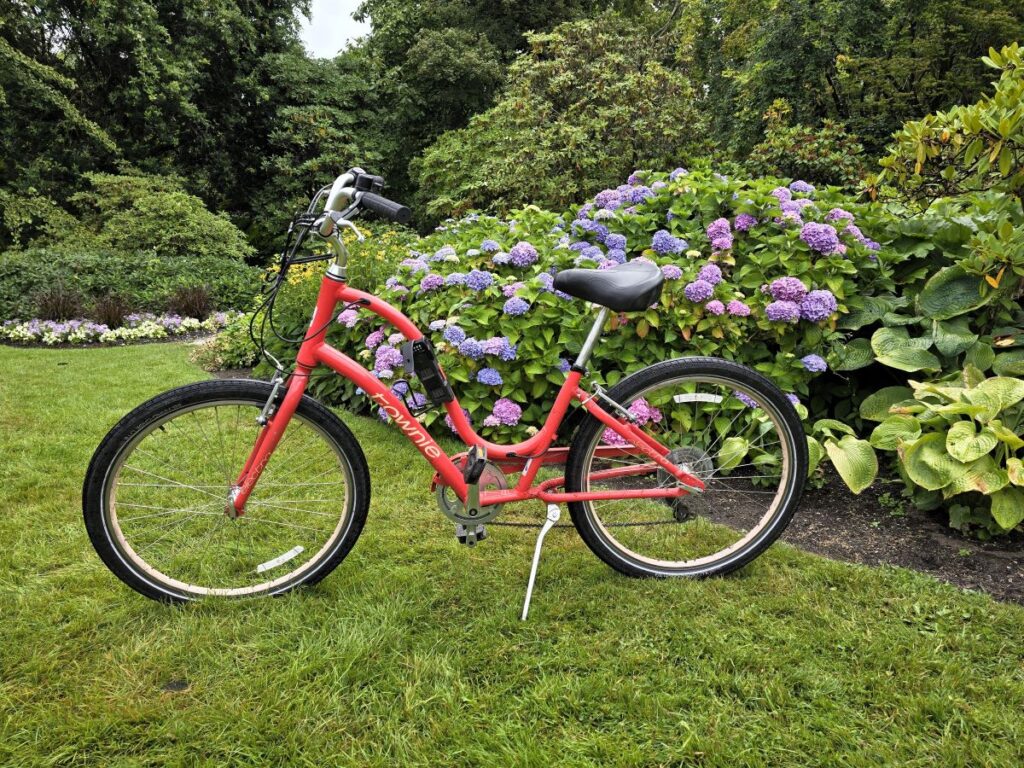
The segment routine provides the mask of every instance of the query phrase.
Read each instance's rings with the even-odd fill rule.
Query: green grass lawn
[[[909,571],[848,566],[779,545],[736,577],[707,581],[639,581],[622,578],[592,556],[570,527],[550,534],[528,623],[517,621],[536,531],[499,527],[475,550],[459,546],[427,490],[432,471],[394,431],[370,419],[345,416],[365,448],[373,473],[374,493],[368,525],[351,556],[318,587],[285,598],[169,607],[148,601],[120,584],[94,556],[80,516],[80,485],[91,452],[106,430],[133,405],[167,388],[205,376],[187,361],[187,346],[167,344],[92,350],[0,350],[0,766],[72,765],[573,766],[1021,766],[1024,760],[1024,609],[960,591]]]

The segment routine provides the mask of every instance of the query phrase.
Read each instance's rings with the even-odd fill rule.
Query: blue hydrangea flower
[[[492,239],[485,239],[480,245],[480,250],[486,253],[493,253],[501,250],[500,244]]]
[[[511,257],[508,253],[504,252],[500,252],[493,255],[491,259],[493,264],[501,266],[510,263]]]
[[[445,284],[450,286],[453,285],[465,285],[466,281],[466,274],[458,272],[454,272],[447,275],[445,279]]]
[[[451,344],[458,345],[462,343],[467,337],[465,331],[456,325],[450,325],[445,330],[443,334],[444,339]]]
[[[820,356],[816,354],[809,354],[801,358],[801,363],[805,370],[815,373],[818,373],[826,371],[828,367],[826,361]]]
[[[522,298],[514,297],[507,300],[503,307],[504,314],[512,316],[520,316],[526,313],[530,308],[530,304]]]
[[[606,247],[613,250],[618,249],[625,250],[627,245],[627,241],[624,235],[616,233],[609,233],[604,240]]]
[[[445,245],[431,256],[431,261],[440,261],[457,260],[456,252],[453,246],[449,245]]]
[[[480,359],[484,354],[481,343],[476,338],[467,338],[458,345],[459,353],[474,360]]]
[[[683,252],[688,245],[685,240],[673,236],[666,230],[658,230],[653,236],[651,246],[655,252],[663,255],[670,254],[677,254]]]
[[[825,255],[832,254],[839,250],[840,243],[836,229],[832,225],[809,222],[803,226],[800,237],[812,250]]]
[[[504,382],[499,372],[493,368],[486,367],[479,370],[475,379],[480,383],[490,386],[499,386]]]
[[[435,320],[430,323],[428,327],[432,331],[438,331],[442,329],[446,326],[447,322],[446,320]]]
[[[669,280],[676,280],[682,277],[682,270],[677,266],[673,264],[662,266],[661,270],[665,278]]]
[[[604,257],[603,251],[597,246],[592,246],[585,249],[580,252],[580,258],[593,261],[598,261]]]
[[[473,290],[480,291],[485,289],[494,283],[494,276],[489,272],[474,269],[468,275],[466,279],[466,285]]]
[[[816,187],[802,180],[797,180],[790,184],[789,189],[793,192],[804,195],[809,195],[814,193]]]
[[[687,168],[678,167],[671,172],[669,176],[671,181],[675,181],[679,178],[688,174]]]
[[[625,263],[626,259],[626,254],[625,250],[619,249],[610,249],[607,254],[607,258],[619,264]]]
[[[572,364],[568,360],[563,358],[559,358],[559,362],[558,366],[560,372],[567,373],[570,369]]]

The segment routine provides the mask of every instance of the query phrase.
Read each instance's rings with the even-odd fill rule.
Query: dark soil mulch
[[[917,570],[962,588],[983,591],[1000,600],[1024,604],[1024,535],[1017,533],[986,542],[965,536],[950,528],[944,512],[925,513],[907,504],[895,515],[879,501],[879,496],[887,491],[899,501],[901,484],[877,484],[858,495],[853,495],[829,468],[825,488],[808,490],[782,539],[802,549],[842,561],[868,565],[888,564]],[[214,373],[218,378],[251,378],[252,369],[239,369]]]
[[[852,494],[833,472],[829,472],[827,485],[821,489],[808,491],[782,539],[803,549],[835,559],[869,565],[887,564],[915,569],[962,588],[983,591],[1000,600],[1024,603],[1024,535],[1017,533],[986,542],[967,537],[950,528],[945,512],[926,513],[906,504],[904,514],[893,514],[880,503],[879,496],[887,490],[885,483],[878,483],[858,496]],[[899,500],[900,483],[891,483],[887,489]]]

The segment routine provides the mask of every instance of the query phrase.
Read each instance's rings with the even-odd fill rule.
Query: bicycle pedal
[[[460,523],[456,525],[455,536],[459,542],[468,546],[473,546],[480,541],[483,541],[487,536],[485,526],[481,524],[472,526],[467,526]]]
[[[465,463],[463,467],[463,476],[467,485],[472,485],[478,483],[487,463],[485,456],[481,456],[478,451],[477,446],[472,446],[467,455]]]

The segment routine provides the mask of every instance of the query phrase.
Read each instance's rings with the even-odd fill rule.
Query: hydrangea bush
[[[591,364],[594,380],[612,386],[625,374],[669,357],[695,354],[718,355],[753,365],[798,400],[807,400],[812,379],[826,371],[831,345],[842,338],[836,320],[860,305],[865,295],[892,287],[885,252],[858,227],[860,208],[838,193],[801,182],[731,179],[708,170],[689,172],[680,168],[668,173],[635,172],[625,184],[602,191],[579,209],[560,215],[529,206],[506,221],[478,214],[447,222],[419,241],[381,288],[382,295],[409,315],[431,337],[462,404],[483,435],[494,440],[522,440],[545,416],[593,317],[586,304],[553,289],[553,273],[570,267],[607,269],[628,260],[643,259],[657,264],[667,278],[660,302],[643,312],[613,315]],[[371,314],[352,309],[342,313],[330,339],[390,382],[403,378],[399,350],[401,338]],[[285,335],[300,336],[307,322],[317,284],[312,280],[281,296],[278,323]],[[351,384],[323,372],[312,380],[313,392],[329,401],[353,405],[365,402]],[[442,420],[443,411],[423,415],[428,426]]]

